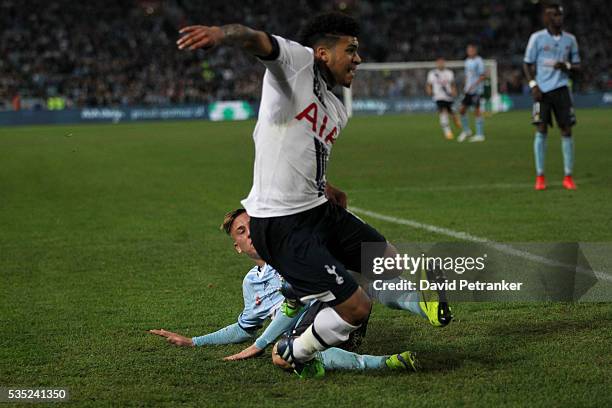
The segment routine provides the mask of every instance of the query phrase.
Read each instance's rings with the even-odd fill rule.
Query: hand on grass
[[[254,344],[236,354],[229,356],[225,357],[224,360],[227,361],[241,360],[250,358],[255,357],[261,354],[264,350],[259,348]]]

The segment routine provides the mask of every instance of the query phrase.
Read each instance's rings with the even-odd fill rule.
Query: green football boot
[[[426,316],[430,323],[436,327],[443,327],[449,324],[453,317],[450,306],[447,301],[445,289],[437,286],[435,290],[420,290],[421,298],[419,304],[420,308]],[[421,270],[421,279],[438,284],[445,282],[445,277],[441,274],[436,272],[433,268],[428,267]]]
[[[388,368],[394,370],[404,370],[418,372],[421,368],[414,352],[409,351],[405,351],[405,352],[398,354],[393,355],[386,359],[385,363]]]

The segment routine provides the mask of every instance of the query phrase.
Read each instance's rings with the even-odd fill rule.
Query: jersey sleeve
[[[536,35],[532,34],[529,39],[525,52],[524,58],[524,62],[528,64],[533,64],[536,62],[537,56]]]
[[[275,35],[270,35],[274,50],[272,54],[269,58],[260,58],[260,60],[276,80],[282,82],[288,81],[305,68],[313,64],[314,59],[312,49],[305,47],[298,43]]]
[[[575,64],[579,64],[581,62],[578,50],[578,46],[577,41],[575,37],[572,37],[571,53],[570,58],[571,63]]]
[[[259,349],[264,349],[284,333],[289,331],[289,329],[293,327],[303,313],[302,311],[293,317],[289,317],[282,312],[279,311],[275,319],[268,326],[264,331],[259,338],[256,339],[255,344]]]
[[[432,71],[429,71],[427,77],[427,84],[433,84],[434,80],[434,76]]]

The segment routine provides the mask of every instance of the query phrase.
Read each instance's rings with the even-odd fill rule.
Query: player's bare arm
[[[163,337],[170,343],[182,347],[196,347],[193,343],[192,339],[173,332],[167,331],[163,329],[154,329],[149,331],[149,333]]]
[[[249,53],[258,56],[266,56],[271,54],[273,50],[272,44],[267,34],[261,31],[255,30],[240,24],[231,24],[222,26],[209,26],[197,25],[184,27],[178,32],[183,35],[177,42],[178,49],[194,50],[199,48],[206,49],[210,49],[222,45],[226,45],[235,46],[243,49]]]
[[[523,63],[523,68],[524,74],[529,84],[534,101],[541,101],[542,97],[542,94],[535,80],[536,69],[534,64]]]
[[[427,83],[425,88],[427,95],[432,96],[433,93],[432,86],[431,84]]]
[[[233,355],[228,356],[223,359],[226,361],[230,361],[241,360],[250,358],[255,357],[263,353],[265,350],[261,349],[254,344],[253,344],[240,352]]]

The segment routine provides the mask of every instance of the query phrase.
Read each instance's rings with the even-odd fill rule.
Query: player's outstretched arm
[[[178,346],[185,347],[196,347],[193,343],[192,339],[173,332],[167,331],[163,329],[154,329],[149,331],[149,333],[163,337],[170,343]]]
[[[252,29],[240,24],[231,24],[222,26],[209,26],[197,25],[184,27],[178,32],[183,35],[177,42],[178,49],[194,50],[199,48],[208,49],[222,45],[227,45],[236,46],[243,49],[247,52],[257,56],[267,56],[271,54],[273,50],[273,46],[269,37],[265,32]]]

